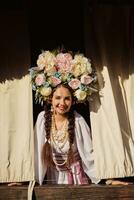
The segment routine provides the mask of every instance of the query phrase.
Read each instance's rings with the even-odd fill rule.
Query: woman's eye
[[[58,99],[56,100],[60,99],[60,96],[56,96],[55,99]]]
[[[71,100],[70,97],[66,97],[65,100]]]

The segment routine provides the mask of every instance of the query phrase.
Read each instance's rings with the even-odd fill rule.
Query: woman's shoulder
[[[45,119],[44,118],[45,111],[41,111],[38,115],[37,117],[37,121],[41,121]]]
[[[84,126],[87,126],[90,127],[90,125],[89,125],[90,124],[90,121],[89,121],[89,124],[87,120],[82,115],[75,111],[74,113],[75,113],[75,120],[77,124],[78,124],[82,126],[84,125]],[[90,120],[90,119],[89,120]]]
[[[45,111],[41,111],[38,115],[38,117],[44,117]]]
[[[84,117],[80,114],[78,112],[74,111],[75,117],[76,120],[81,121],[85,121]]]
[[[44,111],[42,111],[38,114],[37,119],[35,125],[35,132],[36,130],[38,135],[39,134],[40,136],[40,132],[44,132],[44,124],[45,120],[44,115]]]

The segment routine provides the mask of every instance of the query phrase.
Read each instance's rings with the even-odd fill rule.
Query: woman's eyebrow
[[[69,94],[68,96],[64,96],[64,98],[70,98],[71,96]],[[55,95],[55,97],[62,97],[62,95]]]
[[[64,97],[66,98],[70,98],[72,96],[69,95],[67,96]]]

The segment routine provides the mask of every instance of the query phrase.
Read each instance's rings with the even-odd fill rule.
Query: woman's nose
[[[64,99],[61,99],[60,102],[61,105],[64,105],[65,103]]]

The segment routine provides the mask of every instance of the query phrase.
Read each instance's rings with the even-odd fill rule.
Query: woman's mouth
[[[62,111],[64,111],[66,108],[66,106],[60,105],[57,107]]]

